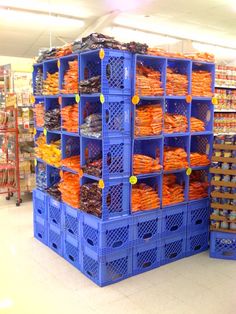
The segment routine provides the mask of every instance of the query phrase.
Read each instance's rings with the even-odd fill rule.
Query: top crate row
[[[136,95],[140,97],[154,97],[177,96],[181,97],[189,95],[196,97],[212,97],[214,93],[215,64],[189,60],[168,58],[144,55],[134,55],[128,52],[105,49],[84,52],[78,55],[74,54],[57,59],[48,60],[40,64],[35,64],[33,71],[33,90],[35,96],[45,95],[78,94],[129,95]]]

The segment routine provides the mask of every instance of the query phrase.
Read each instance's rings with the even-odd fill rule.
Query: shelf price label
[[[37,133],[37,131],[34,127],[33,134],[36,135]]]
[[[136,176],[131,176],[129,179],[129,181],[131,185],[135,185],[136,184],[138,180]]]
[[[187,95],[186,97],[186,101],[187,103],[191,103],[192,101],[192,96],[191,95]]]
[[[105,52],[103,48],[101,48],[99,52],[99,57],[102,61],[103,60],[105,56]]]
[[[192,168],[188,168],[186,171],[187,176],[190,176],[192,172]]]
[[[35,98],[33,94],[32,96],[31,94],[30,99],[31,104],[34,104],[35,102]]]
[[[98,187],[101,189],[104,189],[105,185],[104,181],[101,179],[100,179],[98,183]]]
[[[75,99],[76,103],[79,103],[80,102],[80,98],[79,94],[76,94]]]
[[[137,105],[140,101],[140,99],[138,95],[134,95],[132,98],[132,103],[133,105]]]
[[[62,96],[60,96],[59,95],[58,100],[59,105],[62,105]]]
[[[218,103],[218,99],[215,97],[212,98],[212,103],[213,105],[217,105]]]
[[[105,101],[105,98],[103,94],[100,94],[100,101],[102,105]]]
[[[57,63],[57,67],[60,68],[60,60],[58,60]]]
[[[34,159],[34,165],[37,166],[37,159]]]
[[[46,137],[47,134],[47,130],[48,129],[44,128],[43,133]]]

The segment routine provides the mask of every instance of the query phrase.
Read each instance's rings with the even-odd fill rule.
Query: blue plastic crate
[[[131,81],[132,73],[131,75],[132,65],[132,53],[120,51],[118,50],[104,49],[105,55],[103,59],[100,59],[99,54],[99,50],[84,52],[80,53],[80,80],[88,79],[95,76],[101,75],[101,93],[105,95],[117,94],[122,95],[131,95],[132,88]]]
[[[162,236],[165,237],[174,237],[178,235],[186,232],[187,220],[187,205],[181,204],[182,205],[171,206],[164,209],[162,209]]]
[[[210,201],[208,198],[201,200],[192,202],[188,204],[188,208],[187,212],[188,212],[187,218],[187,222],[188,230],[197,231],[208,226],[209,226],[210,213],[211,211],[210,205]]]
[[[76,156],[80,155],[80,138],[78,133],[78,136],[71,136],[66,134],[62,134],[62,159],[64,159],[72,156]]]
[[[47,222],[47,194],[44,192],[37,189],[34,189],[33,192],[33,201],[34,217],[38,216],[46,220]]]
[[[162,57],[145,55],[137,54],[135,54],[134,57],[133,76],[133,86],[134,94],[135,94],[141,97],[142,95],[140,90],[136,90],[136,76],[137,64],[140,63],[146,67],[150,67],[155,70],[160,72],[161,76],[161,87],[165,90],[166,75],[166,71],[167,59]],[[147,95],[151,97],[156,95]],[[164,91],[163,93],[162,97],[163,95],[164,97]]]
[[[205,100],[194,100],[192,101],[191,112],[191,117],[195,117],[195,118],[199,119],[204,122],[205,130],[207,132],[212,132],[213,128],[214,116],[214,106],[211,101]]]
[[[209,228],[208,226],[204,228],[194,232],[191,231],[187,232],[186,251],[186,256],[189,256],[194,255],[207,250],[209,246]]]
[[[213,147],[213,143],[214,137],[213,132],[212,134],[204,135],[191,135],[191,153],[197,152],[198,153],[207,155],[209,159],[211,159]]]
[[[133,247],[133,275],[137,275],[137,274],[145,272],[158,267],[160,266],[161,258],[161,248],[160,241],[152,241],[148,243],[136,246]]]
[[[175,73],[182,74],[186,75],[188,80],[188,84],[187,91],[188,94],[191,94],[191,69],[192,65],[190,60],[183,60],[171,58],[168,58],[167,61],[167,69],[169,68],[175,71]],[[185,96],[183,95],[177,95],[173,93],[170,93],[170,96]]]
[[[87,158],[94,160],[102,157],[102,178],[106,179],[115,178],[119,178],[130,177],[130,171],[131,163],[130,159],[131,153],[131,138],[116,138],[104,140],[90,139],[82,137],[81,140],[81,162],[82,166],[86,164]],[[85,175],[87,173],[84,171]]]
[[[34,220],[34,237],[41,242],[46,245],[48,245],[48,232],[47,221],[38,216],[36,216]]]
[[[81,269],[84,274],[98,285],[103,286],[109,285],[115,283],[131,276],[132,276],[132,249],[128,249],[120,250],[117,252],[111,254],[105,255],[101,259],[98,254],[86,246],[82,250],[82,265]]]
[[[59,103],[58,96],[53,96],[49,97],[45,96],[45,111],[47,111],[55,109],[60,109],[60,105]]]
[[[210,237],[210,257],[215,258],[230,260],[236,260],[236,234],[234,233],[228,233],[212,231]]]
[[[165,101],[165,113],[182,115],[186,117],[188,125],[188,127],[186,131],[186,133],[189,132],[190,128],[189,122],[190,116],[190,104],[185,101],[187,100],[172,99],[168,99],[168,97]],[[165,132],[165,129],[163,131],[165,135],[169,134],[170,135],[175,133],[171,133]],[[185,132],[183,132],[179,134],[185,134]],[[164,127],[165,128],[165,124]]]
[[[62,203],[58,201],[52,197],[48,195],[47,199],[48,213],[48,223],[57,227],[60,229],[61,229],[63,220],[63,216]]]
[[[140,154],[148,156],[154,159],[159,158],[160,162],[160,165],[163,165],[163,138],[153,139],[145,139],[145,140],[136,138],[133,142],[133,149],[132,147],[133,154]],[[134,175],[139,177],[152,176],[161,172],[161,170],[155,173],[137,174]],[[133,172],[133,159],[132,161],[132,174]]]
[[[131,136],[131,97],[127,96],[111,95],[104,95],[104,104],[101,104],[99,97],[93,97],[81,96],[80,103],[80,113],[81,111],[80,120],[80,125],[84,124],[84,119],[88,116],[95,113],[100,113],[102,117],[102,137],[105,138],[127,136]]]
[[[182,234],[175,237],[166,238],[162,239],[161,244],[162,247],[161,252],[162,250],[161,257],[161,265],[164,265],[177,260],[184,258],[186,255],[186,232],[182,233]]]
[[[79,242],[78,239],[76,239],[70,236],[65,234],[64,240],[63,251],[63,257],[70,263],[78,269],[80,269],[81,261],[81,247]]]
[[[80,233],[80,214],[79,210],[68,205],[64,203],[63,202],[64,219],[65,227],[65,233],[76,239],[79,239]]]
[[[161,229],[162,215],[162,211],[160,210],[156,210],[154,211],[149,211],[141,212],[134,214],[133,215],[133,230],[134,234],[133,238],[134,242],[134,245],[147,244],[153,241],[156,241],[160,239],[162,230]]]
[[[57,227],[53,225],[49,224],[48,225],[48,246],[54,251],[61,256],[63,255],[63,245],[64,241],[63,236],[63,232]]]
[[[64,81],[64,77],[69,68],[69,62],[74,61],[79,59],[79,58],[78,54],[73,54],[66,56],[62,57],[59,59],[60,63],[59,80],[59,85],[60,91],[62,90]],[[79,65],[78,67],[78,72],[79,70]]]
[[[114,219],[108,222],[104,222],[94,216],[82,212],[81,217],[81,239],[83,243],[99,254],[105,254],[112,253],[119,250],[132,246],[133,238],[133,233],[132,218],[129,216]]]

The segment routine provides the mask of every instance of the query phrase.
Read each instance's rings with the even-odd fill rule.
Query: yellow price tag
[[[37,166],[37,159],[34,160],[34,165]]]
[[[186,101],[187,103],[191,103],[192,99],[192,96],[191,95],[187,95],[186,97]]]
[[[103,94],[100,94],[100,102],[103,104],[105,102],[105,98]]]
[[[129,181],[131,185],[135,185],[136,184],[138,180],[136,176],[131,176],[129,180]]]
[[[60,60],[58,60],[57,63],[57,67],[60,68]]]
[[[190,168],[189,167],[186,171],[187,176],[190,176],[192,172],[192,169]]]
[[[104,189],[105,185],[103,180],[101,178],[98,183],[98,187],[101,189]]]
[[[33,134],[36,135],[37,133],[37,131],[34,127]]]
[[[139,103],[140,99],[138,95],[134,95],[132,98],[132,103],[133,105],[137,105]]]
[[[30,99],[31,104],[34,104],[35,102],[35,98],[33,94],[32,96],[31,94]]]
[[[218,99],[215,97],[212,98],[212,103],[213,105],[217,105],[218,103]]]
[[[104,59],[105,55],[105,52],[103,48],[101,48],[99,52],[99,57],[101,60]]]
[[[76,103],[79,103],[80,99],[80,96],[77,94],[76,93],[75,99]]]
[[[44,128],[43,133],[46,137],[47,134],[47,129]]]
[[[32,74],[34,72],[34,68],[32,64],[31,70]]]

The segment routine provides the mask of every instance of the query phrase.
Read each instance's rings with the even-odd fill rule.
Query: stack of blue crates
[[[207,70],[212,74],[212,93],[214,89],[214,79],[215,71],[214,64],[181,59],[175,59],[142,55],[135,55],[128,52],[106,49],[85,52],[47,61],[34,65],[33,82],[35,88],[37,70],[41,69],[45,79],[48,73],[59,71],[59,88],[62,88],[64,75],[70,61],[78,60],[79,81],[101,75],[101,92],[93,94],[68,95],[63,94],[44,96],[35,94],[35,104],[43,102],[46,110],[63,107],[79,102],[79,125],[83,125],[86,115],[100,113],[102,117],[102,137],[98,138],[78,133],[71,133],[62,129],[55,132],[36,127],[35,139],[44,132],[48,144],[53,140],[61,140],[62,159],[79,154],[82,167],[86,164],[86,158],[95,158],[98,154],[102,154],[102,176],[98,177],[84,173],[79,185],[94,182],[101,188],[102,198],[102,212],[101,219],[86,213],[65,203],[57,201],[43,190],[38,188],[33,192],[34,215],[34,236],[64,258],[100,286],[104,286],[182,258],[201,252],[208,248],[210,207],[208,198],[193,201],[189,201],[189,185],[192,171],[200,171],[203,177],[208,176],[208,167],[194,167],[188,172],[184,169],[169,171],[162,170],[156,173],[133,176],[133,153],[145,154],[154,158],[157,147],[160,152],[160,161],[163,166],[163,153],[165,145],[185,148],[190,163],[190,152],[206,153],[211,158],[213,135],[213,106],[211,97],[192,97],[192,101],[187,101],[185,96],[166,96],[166,75],[167,67],[177,68],[188,76],[188,92],[191,96],[192,69]],[[188,121],[188,129],[186,133],[168,134],[162,133],[156,136],[135,137],[134,132],[135,109],[147,103],[160,103],[164,112],[175,113],[185,115]],[[134,105],[131,100],[135,94],[136,68],[138,62],[160,70],[164,95],[159,97],[140,97],[138,104]],[[145,183],[156,188],[160,200],[160,207],[152,210],[132,213],[131,202],[133,185],[136,181]],[[162,196],[163,176],[169,173],[175,174],[179,182],[184,184],[184,202],[171,206],[162,206]],[[57,168],[37,158],[36,175],[39,164],[44,164],[46,171],[46,186],[49,187],[60,180],[59,171],[76,172],[65,167]],[[190,133],[190,117],[196,117],[205,122],[205,132]]]

